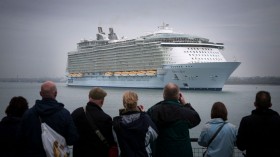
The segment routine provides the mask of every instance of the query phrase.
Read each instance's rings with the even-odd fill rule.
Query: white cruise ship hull
[[[193,63],[187,64],[165,65],[161,69],[157,69],[157,74],[153,76],[94,76],[72,77],[68,77],[67,85],[72,86],[88,86],[111,87],[116,87],[139,88],[163,88],[167,83],[172,82],[177,84],[181,89],[196,90],[222,90],[223,87],[226,81],[234,70],[240,65],[240,62],[212,62],[210,63]]]

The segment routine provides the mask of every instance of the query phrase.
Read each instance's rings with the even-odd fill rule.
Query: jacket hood
[[[214,118],[210,120],[206,123],[216,124],[223,123],[226,122],[221,118]]]
[[[146,123],[145,123],[143,118],[140,117],[144,116],[140,113],[142,112],[128,112],[124,114],[121,117],[120,123],[120,127],[125,128],[129,130],[138,130],[143,128],[147,128],[145,127]]]
[[[40,100],[36,100],[36,102],[34,106],[34,107],[38,114],[43,116],[48,115],[50,115],[62,109],[64,106],[63,104],[58,102],[54,99],[44,99]]]

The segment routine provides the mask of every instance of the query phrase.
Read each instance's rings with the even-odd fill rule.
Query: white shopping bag
[[[52,129],[52,128],[45,123],[41,123],[42,134],[41,135],[43,144],[47,157],[68,157],[69,155],[69,149],[67,145],[66,144],[65,138]]]

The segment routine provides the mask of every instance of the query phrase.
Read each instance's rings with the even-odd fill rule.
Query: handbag
[[[219,128],[212,137],[209,141],[207,145],[207,149],[203,152],[203,157],[204,157],[206,153],[209,146],[215,138],[220,131],[226,123],[225,121],[222,125],[222,126],[219,127]]]
[[[41,123],[41,127],[42,131],[41,136],[44,149],[47,157],[67,157],[70,155],[70,151],[66,143],[66,139],[54,130],[48,125],[44,122],[42,122],[40,116],[39,118]]]
[[[95,124],[93,119],[88,113],[86,110],[86,107],[84,107],[84,110],[87,120],[89,123],[94,133],[97,135],[104,145],[106,145],[109,149],[108,153],[108,157],[118,157],[118,150],[117,145],[114,145],[110,146],[108,142],[101,132],[100,131]]]

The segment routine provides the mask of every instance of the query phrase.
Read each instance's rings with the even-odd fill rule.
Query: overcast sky
[[[108,28],[113,27],[118,36],[132,38],[154,31],[164,22],[169,24],[174,31],[198,36],[207,38],[214,42],[223,42],[225,45],[224,55],[228,61],[238,60],[242,63],[232,76],[280,76],[280,1],[278,0],[0,0],[0,77],[60,77],[65,76],[67,61],[67,53],[76,49],[76,43],[83,39],[96,39],[97,26],[102,26],[104,31],[108,34]]]

